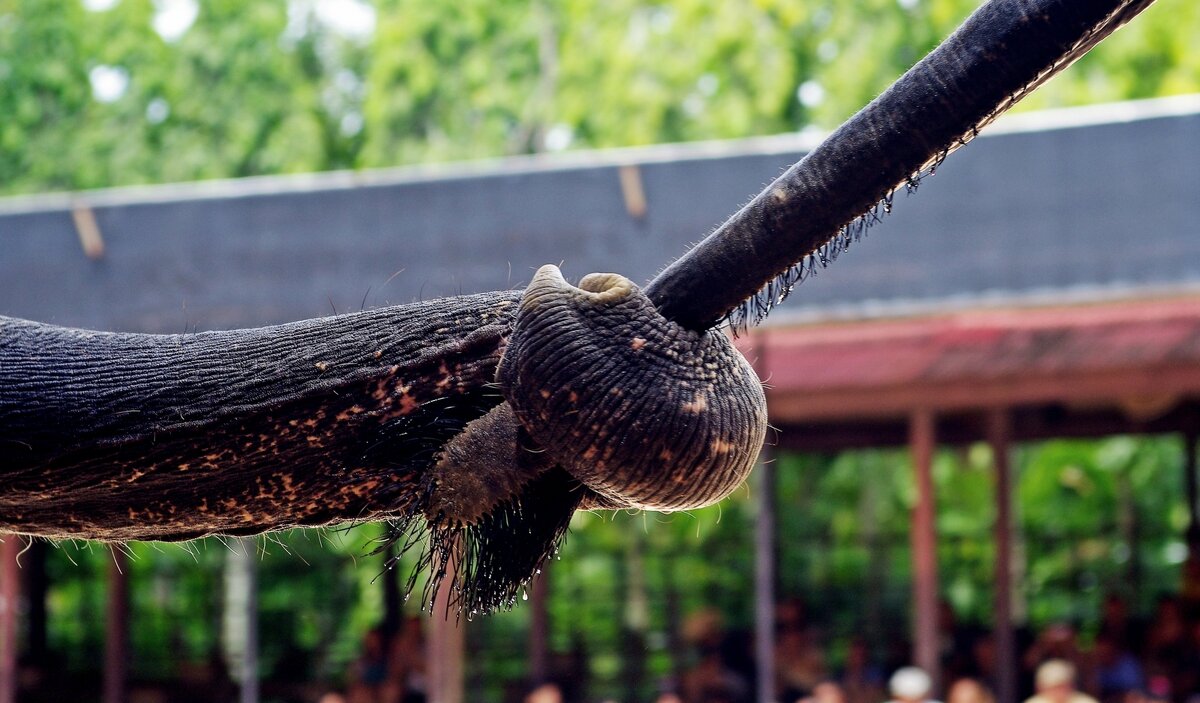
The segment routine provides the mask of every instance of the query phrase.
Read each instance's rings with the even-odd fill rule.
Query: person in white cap
[[[1095,699],[1077,690],[1076,685],[1076,670],[1074,665],[1064,659],[1051,659],[1041,664],[1036,671],[1035,683],[1038,692],[1025,703],[1098,703]]]
[[[932,679],[923,669],[911,666],[898,669],[889,680],[889,690],[893,700],[889,703],[940,703],[929,698],[932,688]]]

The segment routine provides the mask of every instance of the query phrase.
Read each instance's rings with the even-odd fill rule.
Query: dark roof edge
[[[829,322],[844,322],[894,319],[977,310],[1018,308],[1058,307],[1153,299],[1200,296],[1200,280],[1165,283],[1141,283],[1115,282],[1110,284],[1070,286],[1061,288],[1045,287],[1026,291],[994,290],[917,299],[864,300],[841,304],[826,301],[817,306],[794,305],[790,308],[779,308],[760,326],[766,329]]]

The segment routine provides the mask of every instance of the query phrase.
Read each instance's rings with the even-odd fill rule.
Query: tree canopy
[[[428,3],[410,0],[320,2],[277,0],[246,4],[230,0],[89,0],[54,4],[36,0],[0,0],[0,113],[0,193],[17,193],[405,164],[525,153],[736,137],[832,127],[868,101],[953,29],[975,5],[968,0],[858,0],[830,5],[772,0],[647,2],[643,0]],[[1200,31],[1200,7],[1185,0],[1164,0],[1021,105],[1027,109],[1200,91],[1200,57],[1188,44]]]

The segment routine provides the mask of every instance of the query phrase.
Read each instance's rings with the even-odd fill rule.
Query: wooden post
[[[457,558],[452,558],[447,575],[442,580],[433,600],[429,636],[427,640],[426,665],[429,679],[429,703],[464,703],[464,679],[463,662],[465,623],[449,606],[453,591],[453,573],[456,568]]]
[[[756,469],[756,482],[755,501],[757,505],[757,517],[755,527],[755,642],[757,703],[773,703],[775,699],[775,681],[776,677],[775,656],[775,586],[777,566],[776,541],[776,469],[773,455],[769,448],[764,447],[760,454],[759,463]]]
[[[647,648],[646,635],[649,625],[650,611],[645,572],[645,537],[643,531],[634,529],[627,537],[618,583],[622,583],[625,597],[622,636],[622,675],[624,692],[621,700],[632,701],[638,699],[647,674],[646,655]]]
[[[389,566],[398,564],[399,555],[397,543],[389,542],[386,549],[382,555],[381,574],[380,581],[383,595],[384,611],[383,629],[387,646],[384,651],[390,651],[390,645],[399,635],[403,622],[403,604],[404,600],[399,583],[396,569]]]
[[[128,561],[126,553],[120,547],[112,546],[111,551],[112,558],[107,571],[107,600],[103,687],[103,703],[122,703],[125,699],[129,660],[128,651],[129,600]]]
[[[241,654],[240,703],[258,703],[259,699],[258,643],[259,637],[258,622],[256,538],[248,537],[239,540],[243,557],[238,562],[245,588],[244,617],[244,648]]]
[[[19,599],[19,579],[17,559],[21,546],[22,540],[18,535],[8,534],[0,537],[4,541],[0,545],[0,703],[15,703],[17,691],[17,607]]]
[[[543,572],[534,577],[530,588],[531,592],[529,605],[531,610],[529,649],[529,673],[532,684],[536,686],[548,680],[550,675],[548,642],[549,638],[548,583],[548,574]]]
[[[992,450],[995,474],[995,491],[996,521],[994,526],[996,551],[994,573],[996,668],[997,703],[1016,703],[1017,670],[1015,634],[1012,610],[1013,597],[1012,588],[1012,483],[1010,459],[1011,423],[1008,409],[993,409],[987,415],[987,437]]]
[[[44,540],[30,539],[21,566],[24,577],[22,585],[24,589],[26,608],[26,654],[30,663],[45,673],[48,655],[47,632],[47,594],[49,586],[47,568],[48,543]]]
[[[927,409],[917,409],[910,416],[909,440],[917,491],[917,501],[912,513],[911,541],[913,560],[913,578],[914,594],[913,609],[914,663],[928,673],[934,682],[935,691],[941,688],[940,676],[938,635],[938,579],[936,549],[935,500],[932,472],[932,464],[936,441],[935,418],[933,412]]]
[[[225,567],[224,581],[225,594],[222,621],[226,662],[239,685],[238,703],[257,703],[259,698],[258,675],[258,662],[257,549],[255,537],[230,540]]]

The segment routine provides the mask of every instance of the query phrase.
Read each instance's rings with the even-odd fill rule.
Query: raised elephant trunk
[[[758,322],[818,265],[823,267],[854,242],[875,217],[878,205],[890,210],[891,194],[902,185],[914,189],[919,179],[949,154],[975,137],[979,130],[1151,4],[1152,0],[993,0],[980,7],[945,41],[689,252],[665,269],[647,288],[647,294],[665,316],[690,329],[705,329],[728,317],[735,327]]]
[[[974,136],[979,128],[1149,4],[1149,0],[994,0],[977,11],[954,35],[642,292],[616,274],[593,274],[571,287],[552,266],[542,268],[526,291],[465,296],[259,329],[166,336],[88,332],[0,317],[0,530],[57,538],[180,540],[211,534],[250,534],[287,527],[392,519],[392,539],[424,546],[423,562],[436,582],[458,553],[458,603],[471,611],[511,605],[519,588],[555,548],[575,509],[629,507],[675,511],[710,504],[732,492],[748,474],[766,433],[765,399],[753,370],[714,326],[725,317],[759,319],[815,264],[831,259],[856,236],[864,214]]]

